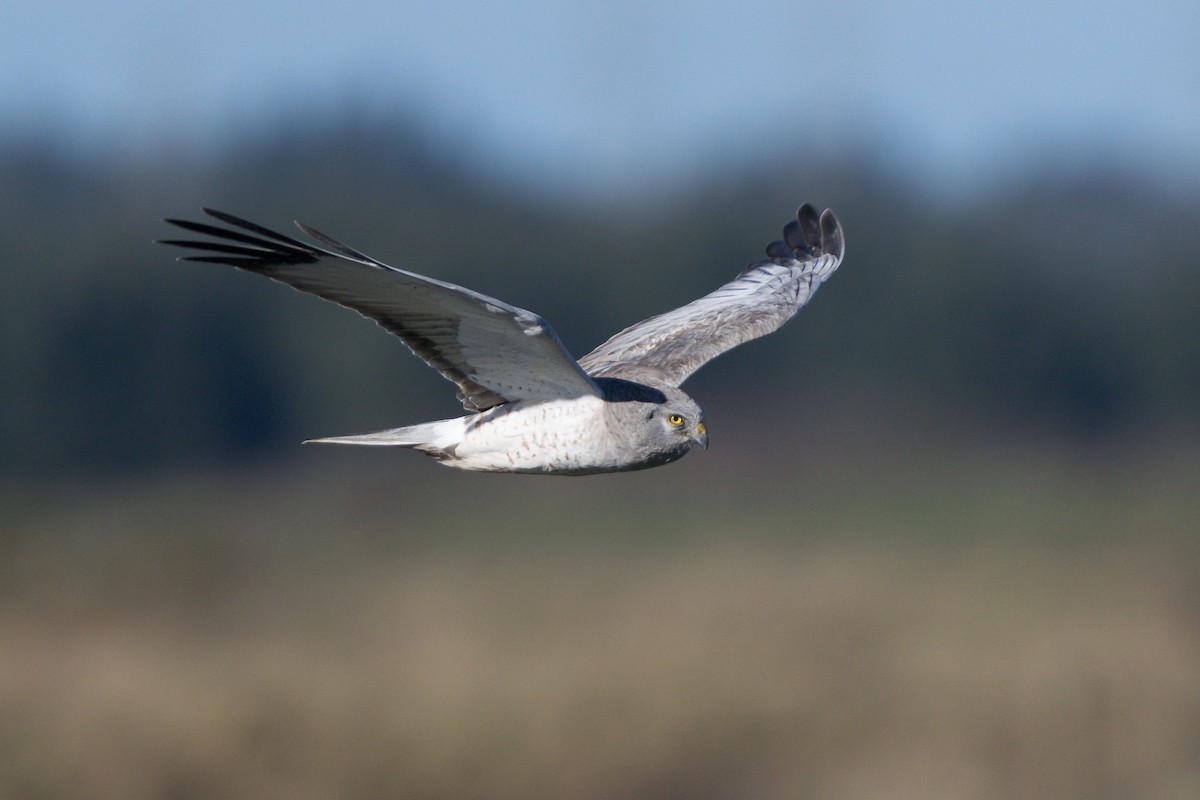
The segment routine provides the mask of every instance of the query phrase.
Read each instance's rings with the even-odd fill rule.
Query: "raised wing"
[[[213,237],[215,241],[165,240],[161,242],[214,254],[182,256],[180,260],[226,264],[263,275],[359,312],[399,337],[417,355],[459,386],[459,396],[467,410],[482,410],[508,401],[561,399],[600,394],[599,389],[566,350],[554,330],[540,316],[471,290],[388,266],[297,222],[297,227],[330,249],[313,246],[228,214],[204,208],[205,213],[235,229],[171,218],[165,221],[188,231]]]
[[[619,377],[634,380],[656,379],[678,386],[705,363],[737,345],[777,330],[805,305],[823,281],[835,271],[842,260],[844,249],[842,226],[829,209],[819,215],[814,207],[805,203],[783,230],[783,239],[767,246],[768,260],[750,265],[731,281],[710,294],[677,309],[650,318],[625,329],[579,360],[580,366],[593,376]]]

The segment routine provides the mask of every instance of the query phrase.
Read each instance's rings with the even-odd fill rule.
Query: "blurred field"
[[[0,798],[1190,798],[1200,794],[1200,462],[1192,454],[922,454],[871,466],[824,457],[762,486],[753,471],[701,456],[649,473],[578,480],[460,475],[408,454],[305,452],[302,463],[199,478],[171,478],[5,494],[0,566]]]

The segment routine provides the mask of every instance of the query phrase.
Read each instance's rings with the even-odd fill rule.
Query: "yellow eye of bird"
[[[671,424],[677,426],[683,424],[683,416],[676,414],[671,414],[668,419]]]

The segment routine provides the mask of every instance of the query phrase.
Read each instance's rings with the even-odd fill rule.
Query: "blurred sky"
[[[0,37],[0,135],[45,136],[105,148],[202,151],[283,121],[321,120],[365,109],[416,113],[434,134],[466,146],[479,163],[511,175],[594,184],[685,172],[716,159],[734,159],[805,143],[827,152],[848,143],[871,152],[890,169],[949,185],[988,181],[1040,158],[1044,162],[1100,152],[1113,154],[1169,179],[1189,181],[1200,178],[1200,4],[1191,0],[1078,0],[971,3],[949,0],[701,3],[693,0],[556,2],[469,0],[335,3],[271,0],[206,0],[202,2],[63,0],[8,1]]]

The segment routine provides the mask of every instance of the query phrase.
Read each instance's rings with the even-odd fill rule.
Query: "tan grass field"
[[[764,485],[697,459],[642,475],[580,480],[465,476],[392,455],[287,466],[191,480],[168,478],[7,494],[0,569],[0,798],[575,798],[1200,798],[1200,461],[1190,456],[1123,459],[1016,455],[812,470]]]

